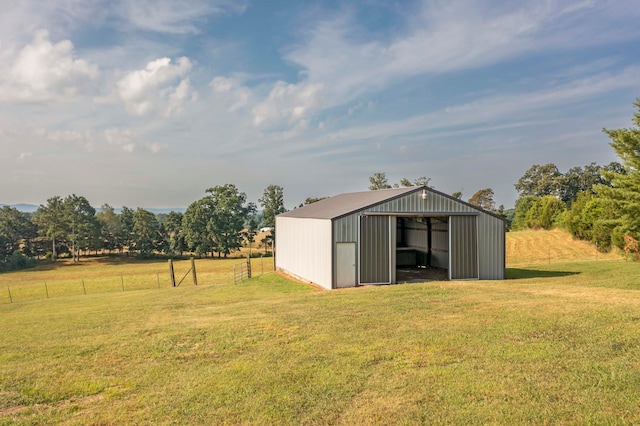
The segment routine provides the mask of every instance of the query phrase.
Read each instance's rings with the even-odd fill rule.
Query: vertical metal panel
[[[453,280],[458,279],[478,279],[478,237],[476,220],[476,216],[451,216],[449,223],[450,257],[449,277]]]
[[[389,217],[385,216],[361,216],[360,232],[361,236],[360,243],[360,283],[390,283],[390,240]]]
[[[449,265],[449,247],[448,224],[447,218],[443,218],[444,221],[432,219],[432,231],[431,235],[432,241],[432,249],[431,264],[432,266],[444,269],[448,269]]]
[[[334,240],[336,243],[343,242],[350,242],[357,241],[358,237],[358,222],[360,215],[356,213],[336,219],[333,224]]]
[[[332,265],[333,253],[331,233],[331,220],[281,217],[276,217],[276,267],[299,278],[319,285],[328,289],[332,288],[333,269]]]
[[[478,240],[479,262],[479,278],[485,280],[496,280],[505,278],[505,225],[503,221],[490,215],[485,214],[478,216]]]

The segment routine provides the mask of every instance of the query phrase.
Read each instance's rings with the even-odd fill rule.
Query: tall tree
[[[134,228],[134,210],[123,205],[121,212],[119,216],[120,222],[120,230],[118,236],[119,241],[118,245],[123,249],[124,247],[131,248],[133,244]]]
[[[531,209],[535,203],[539,200],[539,197],[531,196],[523,196],[518,199],[515,204],[515,209],[514,216],[511,226],[513,230],[517,230],[524,229],[528,226],[527,221],[528,214]]]
[[[214,210],[210,197],[205,197],[190,204],[184,214],[182,224],[182,230],[188,249],[194,252],[200,257],[214,251],[214,243],[212,235],[209,232],[209,223],[212,219]]]
[[[620,163],[612,162],[604,167],[594,163],[581,167],[574,167],[570,169],[559,178],[558,182],[559,198],[570,206],[576,199],[579,193],[584,192],[595,194],[595,187],[599,185],[611,186],[609,182],[603,176],[604,172],[624,173],[624,169]]]
[[[622,248],[624,237],[628,235],[636,239],[640,239],[640,97],[634,104],[637,109],[633,121],[635,127],[611,130],[603,129],[611,140],[610,144],[622,162],[624,169],[623,173],[612,171],[608,171],[604,173],[605,178],[610,182],[612,186],[600,185],[596,188],[598,194],[615,208],[618,213],[617,219],[611,223],[614,227],[612,239],[615,244]]]
[[[478,191],[468,200],[469,203],[479,207],[485,210],[492,211],[495,209],[495,203],[493,199],[494,191],[490,188],[486,188]]]
[[[158,244],[159,236],[159,224],[156,217],[153,213],[142,208],[138,208],[133,215],[133,248],[145,257],[152,255]]]
[[[97,238],[99,233],[99,224],[95,216],[95,210],[85,197],[72,194],[64,199],[64,204],[66,225],[69,232],[68,234],[72,247],[72,255],[75,262],[79,261],[81,249],[88,249]]]
[[[1,262],[18,251],[27,256],[32,256],[33,252],[31,242],[37,235],[37,229],[35,225],[25,214],[10,206],[4,206],[0,208],[0,262]]]
[[[207,189],[208,196],[214,209],[212,217],[208,224],[208,232],[213,238],[217,252],[225,257],[233,251],[239,250],[242,245],[244,223],[250,214],[256,213],[256,206],[252,203],[246,203],[246,194],[239,191],[232,183]]]
[[[113,207],[107,204],[103,204],[99,212],[96,213],[96,217],[100,225],[100,231],[102,242],[102,248],[107,250],[110,252],[113,250],[122,250],[122,245],[120,240],[118,237],[121,231],[121,222]]]
[[[52,241],[52,260],[56,261],[58,252],[57,249],[57,241],[65,237],[67,230],[66,212],[63,199],[59,196],[55,196],[48,199],[46,205],[40,205],[34,216],[34,222],[38,225],[40,234]]]
[[[536,199],[527,213],[526,220],[526,226],[534,229],[539,228],[550,229],[561,224],[561,219],[566,207],[562,201],[555,197],[549,195]]]
[[[386,174],[382,172],[376,172],[373,176],[369,177],[370,185],[368,190],[374,190],[387,189],[391,188],[386,177]]]
[[[182,228],[183,218],[184,217],[183,213],[172,211],[166,215],[164,224],[168,238],[168,247],[171,252],[181,254],[186,250],[186,244]]]
[[[555,164],[550,163],[543,165],[534,165],[529,169],[525,173],[514,186],[518,192],[520,197],[529,196],[543,197],[549,195],[558,195],[559,189],[559,180],[562,175]]]
[[[275,216],[282,213],[286,212],[284,205],[284,191],[282,187],[277,185],[269,185],[264,191],[263,196],[258,200],[263,209],[263,221],[266,226],[274,228],[275,226]]]

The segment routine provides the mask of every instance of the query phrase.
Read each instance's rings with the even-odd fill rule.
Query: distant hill
[[[27,204],[13,204],[9,206],[14,208],[21,212],[26,213],[32,213],[36,211],[39,207],[39,205]],[[145,209],[155,214],[167,214],[172,211],[177,212],[184,213],[186,210],[186,208],[147,208]],[[115,212],[119,214],[121,212],[122,208],[114,208]],[[1,208],[7,204],[0,204]],[[96,211],[100,211],[100,208],[96,208]]]

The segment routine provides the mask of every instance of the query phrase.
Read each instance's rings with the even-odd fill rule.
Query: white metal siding
[[[276,267],[299,278],[316,284],[328,289],[332,289],[332,251],[331,220],[302,218],[276,217]]]

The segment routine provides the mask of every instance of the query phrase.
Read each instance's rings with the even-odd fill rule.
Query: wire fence
[[[117,274],[102,274],[94,272],[85,276],[78,274],[65,278],[60,278],[57,273],[52,272],[48,276],[31,279],[14,279],[0,285],[0,304],[7,304],[45,299],[66,296],[85,295],[169,288],[173,287],[170,270],[166,262],[156,262],[154,271],[137,273],[129,272],[124,272]],[[197,285],[202,286],[210,286],[230,284],[234,284],[234,273],[233,266],[238,260],[199,259],[195,261],[197,265]],[[267,259],[256,258],[251,260],[253,275],[256,276],[273,271],[273,264]],[[176,265],[176,275],[181,274],[188,270],[186,261],[178,261]],[[181,286],[193,286],[192,280],[187,278]]]

